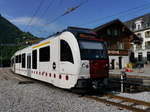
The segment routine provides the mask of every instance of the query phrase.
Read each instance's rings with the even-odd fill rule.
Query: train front
[[[96,34],[92,33],[79,33],[78,36],[78,42],[80,50],[81,63],[79,76],[77,84],[77,87],[82,88],[87,88],[91,87],[96,89],[101,88],[106,84],[109,72],[109,62],[107,53],[107,49],[105,45],[104,41],[100,40],[96,38]]]

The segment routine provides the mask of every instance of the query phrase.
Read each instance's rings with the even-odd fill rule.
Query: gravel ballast
[[[45,85],[37,84],[39,83],[29,84],[19,84],[13,81],[7,81],[1,81],[0,84],[0,112],[119,112],[120,110],[116,107],[110,106],[106,106],[105,104],[90,100],[79,96],[54,87],[51,88],[51,87]],[[124,110],[123,112],[128,112]]]
[[[80,96],[69,92],[62,89],[59,89],[48,84],[38,82],[26,84],[21,84],[17,83],[20,81],[14,80],[13,78],[1,78],[4,76],[2,70],[0,70],[0,112],[129,112],[129,111],[124,109],[122,110],[121,110],[117,107],[109,105],[110,106],[106,106],[106,104],[94,101],[95,100],[91,100],[84,97],[80,97]],[[10,76],[13,77],[12,73],[10,71],[9,73],[7,72],[8,75],[11,74]],[[18,76],[16,75],[14,74],[14,76]]]

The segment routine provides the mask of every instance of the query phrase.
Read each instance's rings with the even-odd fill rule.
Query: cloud
[[[43,19],[36,17],[33,18],[33,20],[31,17],[17,17],[19,18],[11,19],[10,20],[11,22],[17,25],[22,25],[26,26],[27,25],[37,27],[43,27],[40,29],[47,31],[54,31],[62,29],[62,26],[56,23],[47,24],[48,22]],[[31,20],[32,19],[32,21],[29,25],[29,23]]]
[[[43,26],[45,23],[46,22],[42,19],[35,17],[34,18],[30,17],[17,17],[19,18],[11,19],[10,21],[18,25],[23,25],[36,26]],[[31,20],[32,20],[32,21],[31,22]],[[30,23],[29,24],[29,22],[30,22]]]
[[[62,31],[65,27],[65,26],[59,24],[53,23],[52,24],[42,27],[37,31],[37,34],[42,34],[46,37],[55,33],[58,32]]]
[[[29,24],[29,21],[31,21],[31,17],[20,17],[16,18],[10,18],[9,20],[13,23],[21,28],[23,28],[25,26],[29,25],[29,26],[28,31],[29,29],[31,33],[38,35],[42,35],[46,36],[44,35],[48,36],[47,35],[55,33],[61,31],[65,28],[65,25],[62,25],[55,22],[50,24],[46,24],[50,21],[47,21],[41,18],[35,17],[33,19],[31,23]]]

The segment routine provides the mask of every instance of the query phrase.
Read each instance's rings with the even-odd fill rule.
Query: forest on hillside
[[[41,40],[41,38],[35,37],[35,36],[28,32],[24,32],[22,31],[13,24],[6,19],[0,15],[0,66],[10,66],[10,59],[13,54],[18,50],[27,46]]]

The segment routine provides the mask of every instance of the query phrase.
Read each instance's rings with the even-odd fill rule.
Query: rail
[[[138,112],[146,112],[150,111],[150,103],[148,102],[143,101],[139,100],[137,100],[133,99],[120,96],[118,96],[111,94],[108,94],[104,95],[104,97],[90,96],[85,96],[86,98],[94,100],[100,102],[113,105],[118,107],[126,109],[131,111]],[[109,99],[113,99],[116,100],[114,99],[120,100],[119,102],[111,101],[109,101]],[[141,108],[135,107],[136,106],[143,106],[144,108],[145,109]],[[123,104],[123,103],[127,102],[128,104]],[[131,103],[133,104],[128,105],[130,104],[129,103]]]

